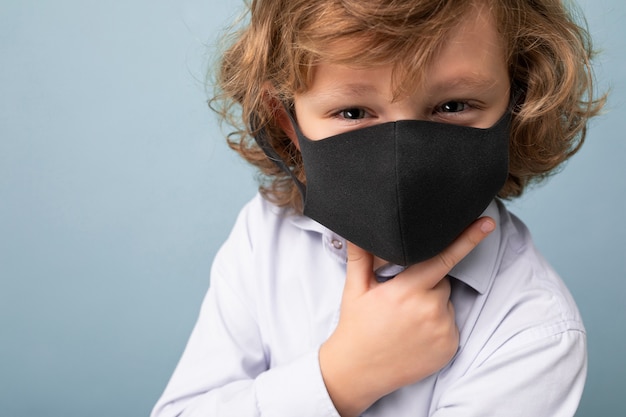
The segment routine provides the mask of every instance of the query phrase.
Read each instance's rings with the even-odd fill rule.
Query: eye
[[[338,115],[342,118],[350,120],[357,120],[365,118],[367,116],[367,112],[364,109],[360,108],[347,108],[349,109],[344,109],[338,112]]]
[[[444,103],[440,106],[439,107],[438,111],[444,113],[456,113],[461,112],[467,109],[468,105],[467,103],[459,101],[451,101]]]

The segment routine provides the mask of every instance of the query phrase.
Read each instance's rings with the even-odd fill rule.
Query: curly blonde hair
[[[297,178],[306,182],[300,152],[279,126],[277,103],[292,103],[294,94],[306,91],[311,82],[315,64],[320,61],[364,67],[393,64],[393,84],[397,95],[419,82],[420,71],[411,70],[426,67],[445,40],[446,36],[473,5],[473,1],[433,0],[251,0],[243,28],[232,32],[232,41],[222,57],[215,82],[216,92],[210,106],[235,129],[228,137],[229,146],[260,170],[263,180],[260,186],[261,193],[276,204],[302,211],[301,197],[291,177],[269,160],[254,140],[255,129],[264,128],[271,145]],[[474,0],[488,4],[504,43],[511,84],[518,99],[513,115],[509,150],[509,176],[498,196],[507,199],[520,196],[529,184],[539,182],[551,174],[579,149],[585,139],[587,120],[599,112],[606,96],[595,97],[591,62],[593,51],[590,37],[584,25],[578,24],[573,13],[559,0]]]

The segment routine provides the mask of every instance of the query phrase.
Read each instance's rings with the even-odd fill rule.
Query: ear
[[[270,110],[279,126],[294,144],[298,150],[300,149],[297,135],[292,122],[283,103],[279,101],[274,93],[274,87],[268,80],[263,87],[264,92],[263,97],[265,104]]]
[[[282,104],[278,104],[278,108],[276,110],[276,118],[278,123],[281,128],[294,144],[298,150],[300,150],[298,138],[293,125],[292,119],[288,116],[287,111]]]

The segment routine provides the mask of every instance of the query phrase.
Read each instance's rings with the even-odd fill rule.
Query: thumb
[[[344,298],[349,297],[356,297],[368,291],[374,279],[373,268],[373,255],[361,248],[349,242],[347,244],[347,270],[344,291]]]

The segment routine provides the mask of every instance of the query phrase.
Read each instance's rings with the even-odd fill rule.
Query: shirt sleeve
[[[555,326],[534,330],[532,335],[522,334],[510,340],[478,366],[470,370],[447,390],[438,403],[432,417],[488,417],[493,416],[520,417],[524,416],[543,417],[570,417],[575,414],[584,386],[587,367],[586,340],[584,331],[565,322]]]
[[[252,260],[248,221],[244,210],[227,241],[216,255],[211,274],[211,286],[203,302],[199,317],[182,356],[164,392],[152,411],[151,417],[189,417],[193,416],[214,417],[226,416],[249,417],[257,416],[270,417],[311,417],[338,416],[324,385],[319,365],[317,349],[306,352],[292,361],[277,367],[271,367],[270,353],[266,348],[258,325],[259,315],[254,297],[254,276],[256,272]]]

